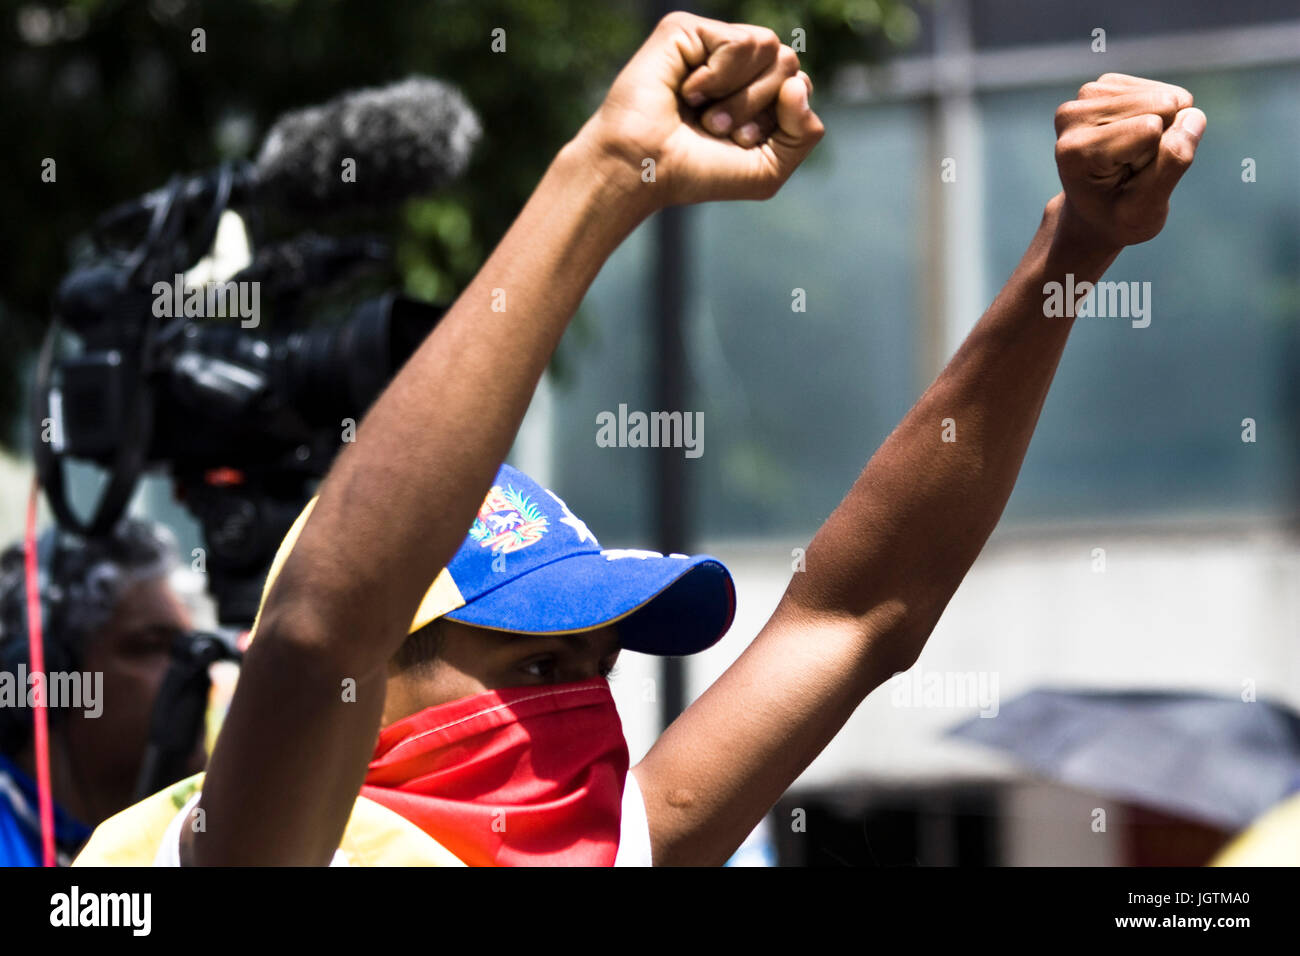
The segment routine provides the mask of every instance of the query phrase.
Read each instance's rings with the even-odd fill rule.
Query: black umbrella
[[[1162,692],[1082,692],[1034,689],[1001,707],[995,718],[976,717],[949,730],[950,735],[1004,750],[1042,775],[1073,786],[1231,830],[1240,829],[1300,786],[1300,714],[1277,704],[1198,694]]]

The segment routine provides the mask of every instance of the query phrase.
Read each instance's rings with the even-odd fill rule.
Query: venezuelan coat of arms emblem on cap
[[[469,531],[469,537],[494,553],[513,552],[526,547],[541,539],[548,529],[548,522],[541,510],[529,497],[511,487],[494,486],[486,496]]]

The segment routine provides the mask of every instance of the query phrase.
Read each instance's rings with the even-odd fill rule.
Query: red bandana
[[[468,865],[612,865],[618,849],[622,792],[630,758],[607,680],[595,678],[582,682],[545,687],[531,686],[491,691],[423,710],[383,728],[361,794],[409,819]]]

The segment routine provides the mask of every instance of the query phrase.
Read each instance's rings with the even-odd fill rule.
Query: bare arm
[[[473,281],[365,417],[355,443],[342,452],[321,488],[318,501],[266,600],[234,699],[213,755],[203,793],[204,832],[186,831],[185,851],[195,864],[326,864],[336,849],[366,770],[381,720],[387,661],[402,643],[423,593],[458,547],[519,425],[539,378],[586,290],[608,255],[645,216],[668,203],[771,196],[815,144],[822,130],[810,109],[795,57],[762,31],[674,14],[664,21],[618,77],[599,111],[551,166],[515,223]],[[782,126],[753,148],[705,134],[682,117],[679,98],[697,91],[708,102],[749,94],[756,113],[775,104]],[[344,679],[355,680],[356,702],[341,701]],[[642,176],[644,159],[655,160],[657,175],[650,181]]]
[[[1044,285],[1073,273],[1076,282],[1097,281],[1124,245],[1149,239],[1163,227],[1170,191],[1190,163],[1200,136],[1183,125],[1192,115],[1190,94],[1175,87],[1107,75],[1058,112],[1058,161],[1066,191],[1049,202],[1037,232],[1018,268],[952,360],[878,451],[807,549],[805,572],[796,575],[769,623],[730,669],[668,729],[635,771],[645,794],[656,864],[721,863],[837,732],[871,690],[914,663],[943,610],[998,521],[1015,481],[1073,321],[1044,316]],[[955,420],[956,442],[942,442],[942,421]]]

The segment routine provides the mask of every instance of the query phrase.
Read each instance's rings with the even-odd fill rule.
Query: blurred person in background
[[[51,530],[39,539],[38,549],[46,673],[80,675],[81,702],[56,701],[49,681],[49,748],[58,863],[66,864],[98,823],[131,803],[147,745],[154,701],[170,663],[174,644],[191,626],[185,606],[169,585],[169,574],[178,562],[175,540],[166,526],[127,518],[107,537],[86,540]],[[41,837],[37,797],[32,688],[23,545],[16,542],[0,555],[0,866],[29,866],[41,863]],[[192,754],[192,770],[201,769],[204,757],[200,738]]]

